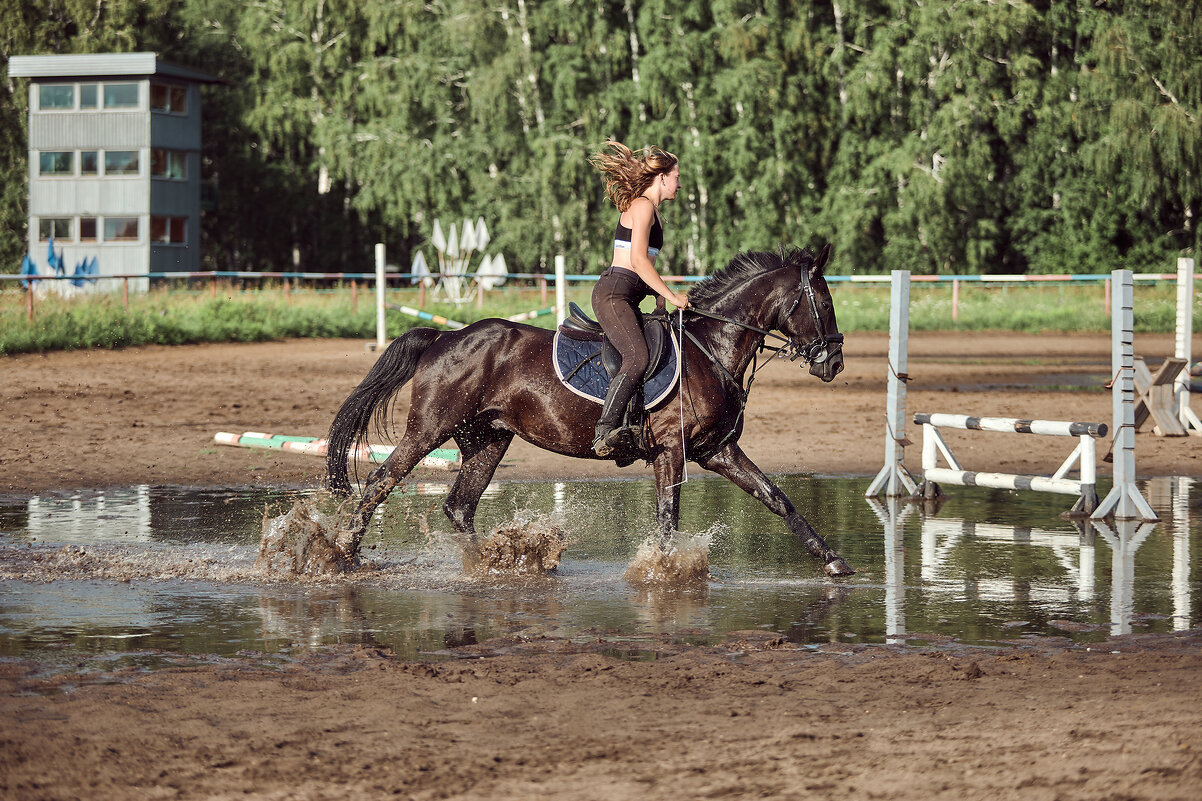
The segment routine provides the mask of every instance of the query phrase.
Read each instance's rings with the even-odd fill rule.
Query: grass
[[[127,309],[120,293],[93,292],[68,298],[50,294],[35,298],[33,323],[28,320],[25,293],[8,285],[0,295],[0,354],[91,348],[114,348],[151,344],[173,345],[206,342],[250,342],[296,337],[326,337],[375,338],[374,292],[338,290],[292,289],[287,295],[280,286],[251,290],[220,287],[159,289],[130,295]],[[910,328],[917,331],[1104,332],[1111,328],[1101,285],[1035,284],[992,286],[969,284],[960,288],[957,318],[953,320],[951,286],[914,284],[911,289]],[[461,305],[430,299],[423,311],[467,323],[489,317],[504,317],[553,305],[554,292],[544,300],[538,288],[512,286],[486,294],[482,309],[473,301]],[[834,284],[833,293],[841,331],[888,331],[889,322],[889,290],[887,286]],[[1175,327],[1176,289],[1172,283],[1136,286],[1136,331],[1171,332]],[[413,327],[432,324],[391,309],[386,313],[389,339]],[[417,288],[389,290],[388,303],[418,308],[421,302]],[[588,310],[592,283],[572,284],[568,298]],[[529,323],[550,329],[555,318],[548,314]],[[1195,329],[1202,320],[1195,302]]]

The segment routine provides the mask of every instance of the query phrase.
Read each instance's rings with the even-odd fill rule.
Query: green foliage
[[[835,242],[837,273],[1095,273],[1118,267],[1154,272],[1197,250],[1202,176],[1202,7],[1192,2],[1110,0],[1106,2],[842,0],[822,4],[806,0],[489,0],[370,0],[342,5],[324,0],[115,0],[0,5],[0,69],[12,54],[153,50],[226,79],[205,90],[204,166],[210,204],[201,226],[207,268],[364,272],[375,241],[386,242],[392,262],[407,265],[419,249],[432,264],[431,227],[483,216],[511,270],[545,272],[560,253],[574,272],[595,273],[606,265],[615,215],[585,158],[610,136],[636,147],[656,143],[681,156],[683,192],[664,212],[669,230],[660,268],[669,273],[710,273],[740,250]],[[0,270],[14,271],[26,246],[26,82],[0,82]]]

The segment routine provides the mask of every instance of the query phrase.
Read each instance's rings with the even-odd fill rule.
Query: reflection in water
[[[655,521],[653,484],[645,480],[499,484],[489,487],[476,519],[483,535],[528,520],[550,519],[563,526],[569,545],[552,575],[535,577],[465,575],[460,546],[433,498],[399,494],[379,509],[364,545],[365,568],[343,576],[296,577],[255,564],[264,508],[277,515],[301,499],[327,503],[315,493],[253,489],[134,488],[112,492],[0,498],[0,657],[74,652],[113,653],[142,649],[229,654],[246,649],[274,652],[333,643],[364,643],[413,657],[500,638],[560,637],[620,641],[658,635],[703,643],[755,628],[797,643],[922,641],[932,637],[987,644],[1046,634],[1092,642],[1118,632],[1187,629],[1199,619],[1198,524],[1189,519],[1190,479],[1154,479],[1144,492],[1165,522],[1156,527],[1074,524],[1060,520],[1058,499],[968,487],[938,509],[861,499],[866,479],[778,476],[774,479],[859,572],[849,580],[831,581],[775,515],[724,480],[699,478],[682,488],[682,536],[707,538],[700,581],[683,588],[645,588],[624,578]],[[421,491],[446,493],[442,484]]]
[[[885,625],[886,641],[892,643],[904,641],[905,627],[905,550],[902,524],[914,507],[898,496],[887,497],[883,502],[872,496],[866,499],[884,528],[885,568]]]
[[[1096,539],[1099,535],[1111,550],[1109,630],[1113,636],[1131,633],[1136,609],[1136,553],[1154,531],[1157,524],[1131,520],[1117,520],[1110,523],[1088,520],[1070,521],[1076,531],[1058,531],[927,516],[921,522],[921,577],[924,593],[946,593],[963,600],[1000,602],[1026,606],[1060,607],[1071,602],[1087,604],[1095,598]],[[1149,479],[1149,497],[1172,509],[1172,566],[1171,570],[1172,624],[1174,631],[1191,627],[1191,588],[1189,498],[1191,479],[1177,477]],[[886,631],[888,641],[904,641],[906,580],[903,525],[913,506],[896,497],[883,502],[866,498],[884,530]],[[955,558],[959,548],[972,539],[974,545],[991,542],[1017,545],[1027,549],[1046,549],[1060,570],[1060,574],[1041,581],[1017,569],[1000,578],[982,575],[990,560],[979,557],[966,562]]]

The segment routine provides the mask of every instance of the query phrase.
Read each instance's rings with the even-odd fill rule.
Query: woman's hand
[[[673,292],[670,300],[674,306],[682,310],[687,309],[689,305],[689,301],[687,293],[677,293]]]

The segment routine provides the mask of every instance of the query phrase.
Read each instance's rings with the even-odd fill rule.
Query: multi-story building
[[[52,239],[69,272],[79,262],[96,257],[99,275],[138,274],[200,269],[201,127],[201,84],[218,82],[211,75],[163,62],[154,52],[121,54],[13,56],[8,63],[9,77],[29,77],[29,250],[44,273],[48,242]]]

